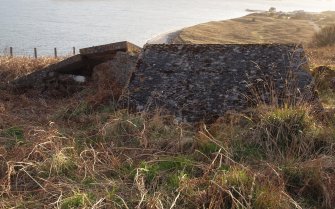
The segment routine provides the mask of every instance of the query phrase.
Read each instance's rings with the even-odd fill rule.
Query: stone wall
[[[210,122],[221,116],[228,110],[235,110],[239,111],[260,103],[273,103],[283,104],[284,102],[293,103],[313,100],[314,93],[312,76],[307,72],[308,64],[302,47],[298,45],[260,44],[238,45],[146,45],[137,63],[137,69],[131,80],[128,90],[129,95],[127,95],[130,105],[140,111],[157,108],[164,108],[184,121],[193,122],[203,121]]]

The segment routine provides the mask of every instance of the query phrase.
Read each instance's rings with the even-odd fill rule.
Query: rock
[[[326,66],[317,66],[319,67],[315,67],[311,72],[313,77],[314,76],[327,75],[335,76],[335,71],[333,71],[330,67]]]
[[[123,90],[128,83],[131,75],[134,72],[138,56],[136,54],[119,51],[112,59],[104,63],[98,65],[94,67],[93,71],[92,78],[95,83],[97,87],[99,92],[106,92],[106,91],[110,92],[115,99],[119,98]]]
[[[335,70],[332,70],[330,67],[326,66],[318,66],[312,70],[312,74],[315,79],[316,83],[317,89],[322,90],[327,90],[329,89],[335,91]]]
[[[128,88],[129,94],[127,99],[133,109],[141,110],[149,110],[157,108],[164,108],[184,121],[191,122],[197,122],[201,121],[212,122],[229,110],[241,111],[260,103],[271,103],[282,104],[286,102],[295,103],[302,101],[311,101],[316,99],[314,91],[313,79],[307,70],[308,65],[302,46],[290,44],[250,44],[240,45],[236,44],[224,45],[215,44],[209,45],[146,45],[139,59],[137,68]]]

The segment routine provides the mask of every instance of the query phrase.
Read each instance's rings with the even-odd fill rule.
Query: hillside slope
[[[304,13],[295,13],[294,15],[290,13],[256,13],[234,19],[222,21],[216,21],[205,23],[182,29],[174,39],[173,43],[195,43],[199,44],[204,43],[208,44],[215,43],[286,43],[308,43],[312,38],[315,32],[325,25],[330,24],[335,17],[335,12],[325,12],[316,14]]]

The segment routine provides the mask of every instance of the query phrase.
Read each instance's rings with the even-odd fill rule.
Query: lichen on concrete
[[[275,102],[279,104],[286,102],[293,103],[301,101],[313,100],[313,79],[307,71],[308,65],[302,46],[291,44],[266,44],[198,45],[154,45],[146,45],[138,61],[138,68],[133,76],[128,89],[128,97],[131,107],[141,111],[157,108],[163,108],[187,122],[212,121],[221,116],[230,109],[240,111],[257,104]]]

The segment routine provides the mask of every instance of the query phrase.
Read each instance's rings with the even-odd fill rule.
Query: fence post
[[[57,57],[57,48],[54,48],[54,55],[56,59]]]
[[[74,56],[76,52],[75,51],[75,47],[73,47],[73,54]]]
[[[37,50],[38,49],[34,48],[34,56],[36,60],[37,58]]]
[[[13,57],[13,49],[14,48],[10,47],[10,57]]]

